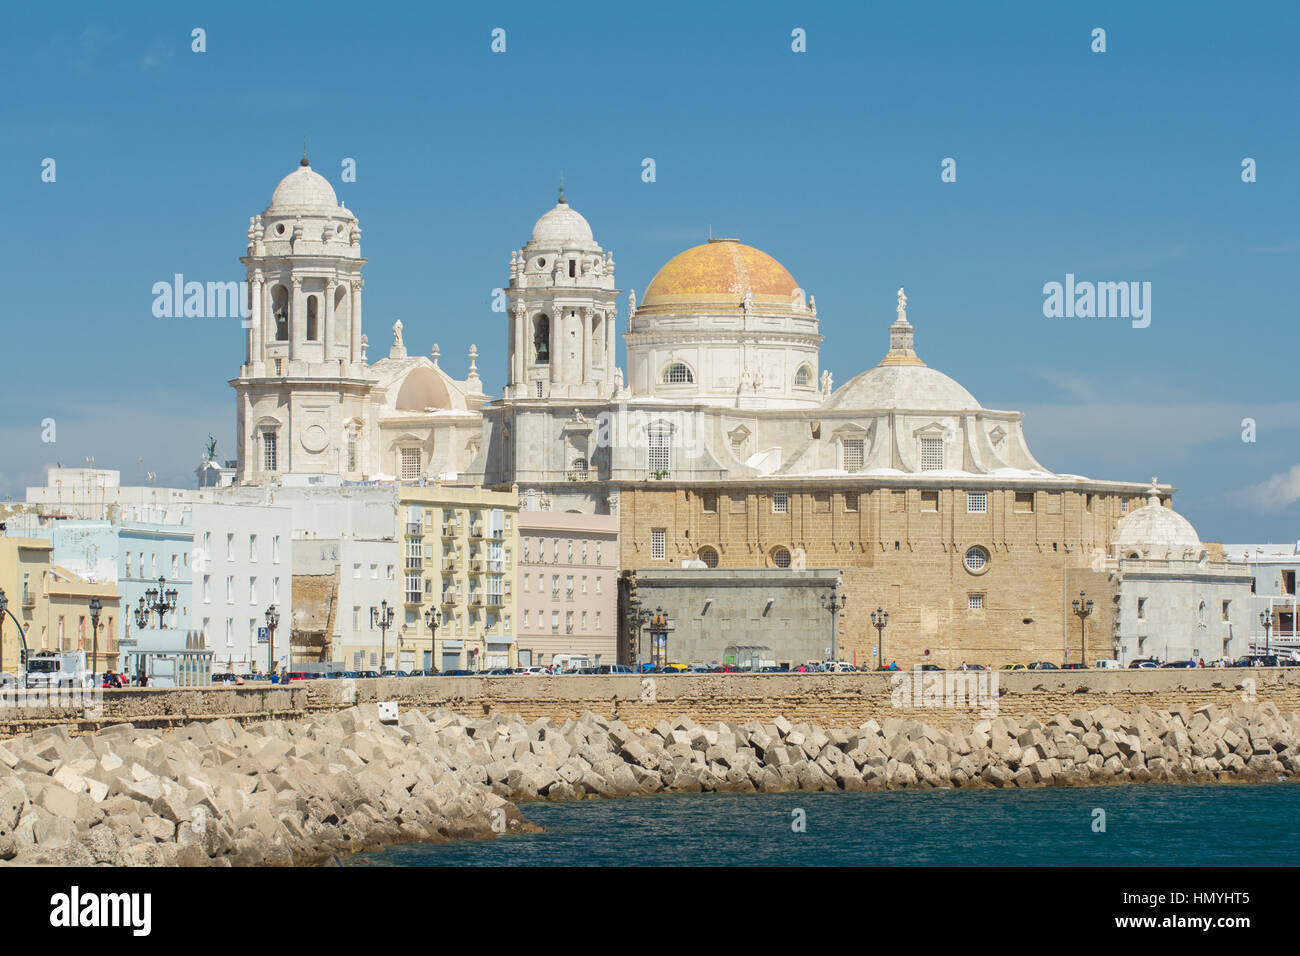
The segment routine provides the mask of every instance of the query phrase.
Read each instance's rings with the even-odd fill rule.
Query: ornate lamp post
[[[887,624],[889,616],[888,612],[878,607],[875,611],[871,612],[871,622],[878,632],[878,652],[880,656],[880,662],[879,666],[882,670],[887,666],[884,662],[883,639],[883,631]]]
[[[1080,618],[1081,626],[1081,651],[1080,664],[1086,663],[1086,619],[1093,613],[1094,603],[1091,599],[1087,599],[1085,592],[1081,591],[1079,598],[1072,602],[1073,612]],[[1067,658],[1068,656],[1068,645],[1067,647]]]
[[[371,608],[371,619],[372,629],[378,627],[381,631],[381,641],[380,674],[384,671],[386,660],[386,631],[394,623],[394,609],[390,607],[386,599],[381,602],[381,608]]]
[[[92,661],[90,670],[93,677],[97,672],[97,635],[102,605],[99,595],[93,595],[89,602],[89,607],[92,625]]]
[[[442,613],[438,607],[432,606],[426,612],[424,617],[426,625],[431,630],[431,644],[429,664],[429,670],[436,670],[435,658],[436,654],[436,633],[442,622]]]
[[[135,612],[136,623],[140,629],[147,628],[153,614],[159,614],[159,630],[165,629],[165,615],[175,610],[177,603],[177,590],[165,586],[165,578],[160,576],[157,587],[147,589],[141,598]]]
[[[268,677],[275,673],[274,642],[275,631],[280,621],[280,616],[277,605],[273,604],[266,609],[265,616],[268,632],[269,641],[268,654]]]
[[[831,634],[832,640],[831,661],[839,661],[838,648],[838,616],[847,603],[847,596],[839,593],[839,579],[832,583],[829,595],[821,594],[821,606],[831,614]]]
[[[647,608],[642,607],[638,599],[634,597],[629,601],[627,611],[627,621],[630,633],[634,636],[634,667],[639,673],[641,665],[641,629],[653,618],[653,613]]]
[[[1272,624],[1272,620],[1270,612],[1266,611],[1261,611],[1260,618],[1262,627],[1264,628],[1266,637],[1266,642],[1265,655],[1270,655],[1270,640]]]

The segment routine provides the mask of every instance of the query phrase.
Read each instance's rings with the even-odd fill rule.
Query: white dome
[[[1154,493],[1148,499],[1148,503],[1118,521],[1112,543],[1120,558],[1129,558],[1134,554],[1147,558],[1160,560],[1199,559],[1205,549],[1191,523],[1171,508],[1161,505],[1158,494]]]
[[[967,390],[944,373],[920,364],[879,365],[863,372],[835,391],[827,404],[828,408],[934,411],[962,411],[977,410],[982,407]]]
[[[590,243],[594,241],[592,229],[586,219],[570,207],[565,201],[561,200],[555,207],[547,212],[538,220],[533,229],[531,239],[536,242],[576,241]]]
[[[297,169],[280,181],[273,194],[271,209],[303,209],[307,208],[325,210],[332,212],[338,207],[337,197],[332,187],[324,177],[313,171],[305,158]]]

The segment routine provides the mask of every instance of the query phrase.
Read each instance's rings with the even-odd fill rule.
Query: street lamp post
[[[166,587],[165,578],[160,576],[157,587],[147,589],[141,598],[134,613],[138,627],[144,629],[148,627],[153,614],[158,614],[160,631],[165,628],[165,615],[175,610],[177,603],[177,589]]]
[[[647,608],[642,607],[638,599],[629,600],[627,611],[627,619],[629,630],[634,637],[635,642],[634,649],[634,666],[638,673],[641,668],[641,633],[643,626],[651,620],[653,613]]]
[[[425,615],[425,622],[431,632],[431,644],[429,664],[429,670],[436,670],[435,660],[436,656],[436,633],[442,622],[442,615],[440,610],[437,606],[428,608]]]
[[[381,641],[380,674],[385,669],[386,657],[386,631],[392,624],[394,620],[394,609],[390,607],[386,599],[381,602],[381,608],[371,608],[371,618],[372,630],[377,627],[381,630]]]
[[[831,636],[832,640],[831,657],[832,661],[838,661],[838,616],[847,603],[847,596],[839,593],[839,581],[837,578],[832,584],[829,595],[821,594],[821,606],[831,614]]]
[[[1086,663],[1086,620],[1094,611],[1094,601],[1086,598],[1085,592],[1081,591],[1079,598],[1072,602],[1073,612],[1080,618],[1081,626],[1081,651],[1080,664]]]
[[[1261,624],[1265,631],[1266,641],[1265,655],[1268,656],[1270,653],[1270,640],[1272,624],[1271,614],[1265,611],[1261,611],[1260,618]]]
[[[883,631],[887,624],[889,616],[888,612],[878,607],[870,616],[872,625],[878,630],[878,650],[881,669],[885,669],[883,645]]]
[[[92,661],[90,670],[92,675],[97,674],[97,635],[102,605],[99,595],[93,595],[89,602],[89,607],[92,625]]]
[[[269,643],[268,648],[268,678],[276,672],[274,653],[274,639],[275,631],[280,620],[280,616],[277,605],[273,604],[266,609],[265,616],[268,632]]]

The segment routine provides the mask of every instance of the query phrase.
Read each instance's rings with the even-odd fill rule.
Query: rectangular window
[[[843,442],[844,470],[850,472],[858,472],[863,469],[864,461],[864,441],[860,439],[848,439]]]
[[[651,533],[651,558],[654,560],[664,560],[666,557],[666,529],[653,529]]]
[[[203,599],[205,603],[211,603],[211,579],[210,575],[203,575]]]
[[[352,611],[352,627],[354,631],[358,631],[360,628],[360,606],[353,606]]]
[[[1122,498],[1120,502],[1120,508],[1121,514],[1127,514],[1129,509],[1129,504],[1128,499]]]
[[[250,534],[249,539],[249,562],[256,562],[257,558],[256,550],[257,548],[257,534]]]
[[[1138,619],[1146,619],[1146,605],[1147,599],[1143,597],[1138,599],[1137,606],[1137,615]]]
[[[525,630],[529,627],[529,610],[523,609],[521,616],[521,628]]]
[[[551,594],[552,600],[559,600],[559,575],[552,575],[551,584]]]
[[[552,634],[559,634],[559,618],[558,611],[551,611],[551,630]]]
[[[277,470],[277,437],[275,433],[271,432],[263,432],[263,462],[264,470],[268,472],[273,472]]]
[[[973,594],[968,594],[968,610],[983,610],[984,594]]]
[[[938,513],[938,491],[923,491],[921,494],[921,511],[924,513]]]
[[[233,575],[228,575],[226,579],[226,599],[227,603],[233,603],[234,599],[233,595],[234,591],[234,579]]]
[[[257,581],[256,577],[249,577],[249,604],[257,604],[256,591],[256,585]]]
[[[581,613],[581,629],[585,631],[588,627],[588,612],[584,610]]]
[[[921,447],[921,471],[941,470],[944,466],[943,453],[943,438],[922,437],[920,441]]]
[[[581,545],[581,560],[584,565],[588,563],[588,543],[584,540]]]
[[[844,493],[844,508],[845,512],[857,512],[859,505],[859,497],[857,493]]]
[[[588,577],[585,575],[581,577],[581,593],[585,595],[588,593]]]
[[[1033,492],[1019,492],[1015,493],[1014,510],[1016,514],[1033,514],[1035,509],[1035,501]]]
[[[369,566],[369,575],[371,580],[378,580],[378,567],[377,563],[371,563]]]
[[[1231,604],[1231,600],[1222,600],[1222,621],[1229,621],[1230,617]]]
[[[543,398],[543,380],[538,380],[535,384],[535,397],[539,398]]]
[[[671,467],[671,430],[668,426],[660,425],[650,426],[648,433],[647,462],[648,470],[652,476],[667,477]]]
[[[565,634],[573,634],[573,611],[566,611],[565,622]]]
[[[1283,593],[1292,596],[1296,594],[1296,570],[1284,570],[1282,573],[1282,586]]]
[[[783,514],[789,513],[789,498],[787,493],[775,493],[772,499],[772,513]]]
[[[418,479],[420,475],[420,448],[400,448],[400,457],[401,477],[404,481]]]
[[[987,493],[983,491],[967,493],[967,510],[969,514],[983,514],[987,513]]]
[[[601,583],[602,579],[601,576],[596,576],[595,581],[595,594],[601,594]]]
[[[357,434],[353,431],[349,431],[347,438],[347,470],[354,473],[357,469]]]
[[[226,545],[227,561],[234,561],[234,541],[235,535],[229,532],[226,536]]]
[[[530,579],[531,575],[527,574],[523,574],[523,589],[525,593],[529,592],[530,588]]]
[[[701,505],[703,513],[717,513],[717,497],[716,493],[706,493],[700,495]]]
[[[353,563],[353,579],[361,579],[361,563]]]
[[[171,557],[171,575],[173,579],[177,579],[179,572],[179,555],[174,553]]]
[[[280,563],[280,535],[274,535],[272,541],[272,557],[273,563]]]
[[[601,626],[601,613],[598,609],[595,613],[595,618],[594,625],[597,630],[599,630]]]
[[[530,551],[529,548],[529,539],[525,538],[522,543],[522,562],[528,563],[530,559],[529,556]]]
[[[574,578],[571,574],[566,577],[566,601],[572,601],[574,596]]]
[[[595,560],[597,565],[602,564],[601,549],[601,542],[596,542]]]

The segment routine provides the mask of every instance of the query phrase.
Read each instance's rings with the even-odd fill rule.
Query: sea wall
[[[967,672],[824,674],[382,678],[366,680],[317,680],[280,687],[269,685],[191,689],[127,689],[107,691],[73,702],[49,704],[37,694],[0,692],[0,739],[62,725],[74,736],[131,721],[138,728],[164,729],[228,717],[245,723],[276,719],[292,720],[368,702],[395,701],[407,708],[446,709],[474,718],[493,713],[514,713],[529,722],[544,716],[559,723],[592,712],[608,715],[633,727],[650,727],[685,713],[702,722],[770,721],[779,715],[794,721],[856,727],[870,719],[922,719],[938,727],[987,715],[1032,716],[1044,722],[1057,714],[1106,705],[1129,711],[1145,706],[1155,710],[1211,704],[1225,710],[1238,703],[1271,702],[1283,712],[1300,711],[1300,668]]]

